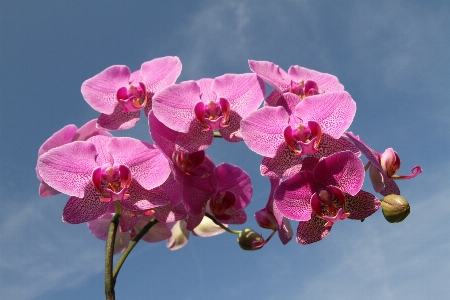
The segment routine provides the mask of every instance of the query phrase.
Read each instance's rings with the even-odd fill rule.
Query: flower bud
[[[261,248],[262,247],[257,247],[260,245],[264,242],[264,238],[258,233],[249,228],[245,228],[239,235],[237,240],[239,244],[240,247],[244,250],[257,250]]]
[[[394,194],[390,194],[382,199],[381,205],[383,214],[386,220],[391,223],[396,223],[401,222],[409,215],[410,211],[410,207],[408,201],[403,197],[399,195]]]

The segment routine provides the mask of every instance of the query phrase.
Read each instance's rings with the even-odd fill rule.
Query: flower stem
[[[214,131],[214,138],[223,138],[220,132]]]
[[[113,258],[114,249],[116,232],[118,227],[120,218],[121,212],[120,204],[116,201],[114,202],[115,206],[116,212],[112,218],[109,228],[108,235],[106,243],[105,264],[105,294],[107,300],[115,300],[115,290],[114,292],[115,281],[112,276]]]
[[[212,220],[214,223],[226,231],[230,233],[239,235],[241,232],[242,231],[238,231],[230,229],[222,224],[222,223],[218,221],[215,217],[208,213],[205,213],[205,216]]]
[[[114,283],[123,264],[131,251],[132,251],[135,246],[139,241],[158,221],[158,220],[154,218],[148,222],[139,232],[132,240],[120,257],[114,268],[113,275],[113,277]]]

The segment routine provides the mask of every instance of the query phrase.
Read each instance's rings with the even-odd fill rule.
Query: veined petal
[[[260,167],[261,175],[267,177],[274,179],[289,178],[293,176],[298,173],[301,169],[303,160],[301,156],[297,156],[286,144],[282,144],[278,150],[274,158],[264,157],[261,163]]]
[[[305,122],[310,121],[316,121],[322,127],[322,131],[337,139],[348,129],[353,120],[356,110],[356,103],[347,92],[333,92],[329,93],[321,94],[307,97],[295,107],[295,115],[300,118]]]
[[[96,110],[105,114],[112,114],[118,103],[116,97],[117,90],[122,87],[128,87],[130,75],[131,73],[129,67],[122,65],[115,65],[110,67],[109,67],[93,77],[83,82],[81,88],[81,92],[87,103]]]
[[[251,182],[250,177],[245,171],[238,167],[227,163],[223,163],[214,168],[214,174],[216,179],[217,185],[217,190],[219,193],[223,191],[230,191],[235,195],[236,199],[236,204],[232,207],[235,209],[243,209],[248,206],[250,202],[252,197],[253,189]]]
[[[274,202],[279,211],[286,217],[293,220],[302,221],[310,220],[312,211],[310,202],[312,194],[316,191],[316,182],[312,172],[304,172],[302,171],[290,178],[280,184],[276,190],[274,196]]]
[[[72,196],[83,197],[85,187],[91,182],[91,173],[97,166],[95,159],[97,152],[95,146],[90,142],[76,141],[71,143],[52,149],[42,155],[38,160],[38,165],[39,173],[43,180],[53,188],[61,192]]]
[[[157,58],[146,62],[141,65],[140,74],[147,88],[148,92],[154,93],[170,85],[175,83],[180,74],[182,69],[182,65],[180,59],[175,56],[167,56],[165,57]]]
[[[70,197],[64,208],[63,213],[63,221],[72,224],[76,224],[83,223],[89,221],[94,220],[105,214],[110,204],[109,202],[105,202],[100,200],[101,196],[95,189],[91,183],[86,187],[83,198],[75,197]]]
[[[326,158],[325,158],[318,162],[314,169],[314,177],[320,182],[326,185],[331,185],[340,187],[344,193],[345,192],[354,195],[361,189],[364,180],[365,170],[362,161],[353,153],[349,151],[345,151],[333,154]]]
[[[140,118],[140,111],[124,112],[122,105],[117,105],[114,110],[111,114],[101,114],[97,121],[98,127],[109,130],[125,130],[133,127],[137,123]]]
[[[112,138],[108,144],[107,147],[114,159],[114,164],[122,164],[128,166],[131,171],[133,178],[139,182],[145,189],[152,189],[162,184],[168,177],[171,171],[169,163],[163,153],[153,145],[136,139],[125,137],[119,138]]]
[[[285,144],[283,133],[284,130],[288,124],[289,119],[289,115],[283,107],[264,107],[254,112],[253,112],[241,121],[241,133],[244,139],[244,141],[251,150],[263,156],[274,158],[281,145]]]
[[[326,93],[340,91],[344,91],[344,86],[341,84],[336,76],[329,74],[320,72],[296,65],[289,68],[288,73],[292,79],[296,80],[294,81],[305,80],[303,81],[310,80],[316,82],[319,87],[318,93]]]
[[[219,77],[215,78],[211,89],[216,93],[218,99],[225,98],[230,103],[231,109],[239,114],[243,118],[247,116],[251,112],[256,110],[260,105],[264,99],[265,91],[265,86],[262,80],[255,74],[251,73],[245,74],[226,74]]]
[[[259,61],[249,60],[249,65],[250,69],[263,79],[267,83],[280,92],[285,92],[289,89],[290,85],[290,76],[281,68],[277,65],[271,62],[267,61]]]
[[[348,218],[355,220],[360,220],[368,217],[378,210],[381,205],[380,200],[375,196],[365,191],[361,190],[354,196],[346,194],[346,212],[349,212],[350,214]]]
[[[179,132],[189,132],[192,122],[195,121],[194,106],[200,101],[200,89],[195,81],[186,81],[179,84],[175,84],[170,86],[155,94],[153,98],[153,111],[155,115],[163,124],[172,129]]]
[[[314,215],[313,215],[310,220],[306,221],[300,221],[297,230],[297,242],[304,245],[313,243],[321,240],[327,236],[331,230],[332,226],[325,226],[326,221]]]

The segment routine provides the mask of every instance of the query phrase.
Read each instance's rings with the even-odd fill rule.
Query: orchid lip
[[[283,134],[286,143],[289,148],[294,152],[296,156],[300,156],[315,153],[319,151],[319,146],[322,134],[322,130],[320,126],[317,122],[313,121],[308,121],[308,125],[300,124],[294,129],[290,126],[288,126],[284,129]]]
[[[198,121],[205,126],[204,131],[211,131],[228,127],[227,123],[231,114],[231,110],[229,101],[224,98],[220,98],[218,102],[210,101],[206,103],[202,102],[197,103],[194,108],[194,113]]]
[[[346,219],[351,214],[345,212],[346,208],[346,201],[344,193],[338,188],[334,186],[328,186],[322,190],[318,193],[314,193],[311,198],[311,207],[314,214],[327,222],[324,226],[328,227],[339,221]],[[340,207],[336,207],[337,203]]]
[[[93,185],[100,194],[100,200],[104,202],[114,201],[118,201],[127,199],[130,195],[126,193],[128,189],[131,184],[132,179],[131,172],[127,166],[123,165],[116,166],[112,166],[109,164],[105,164],[107,165],[97,167],[93,171],[91,176]]]
[[[139,86],[130,85],[129,88],[123,87],[119,89],[116,93],[116,98],[120,105],[122,105],[124,112],[131,112],[140,110],[146,107],[148,101],[148,97],[145,84],[139,81]]]

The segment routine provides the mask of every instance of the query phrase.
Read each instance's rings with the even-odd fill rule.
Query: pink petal
[[[109,142],[111,138],[112,137],[106,136],[94,136],[89,139],[89,142],[93,143],[97,151],[97,155],[95,160],[97,165],[101,166],[105,164],[111,164],[111,166],[114,162],[113,159],[111,155],[107,150],[106,146]]]
[[[97,165],[95,162],[95,157],[97,153],[95,146],[89,142],[76,141],[50,150],[42,155],[38,160],[38,165],[39,173],[44,181],[53,188],[63,193],[74,196],[83,197],[85,188],[91,181],[91,174],[93,170]]]
[[[365,172],[363,164],[361,160],[356,155],[349,151],[345,151],[333,154],[326,158],[318,162],[314,169],[314,177],[320,182],[326,185],[332,185],[340,187],[344,193],[345,192],[354,195],[361,189],[364,179]]]
[[[203,150],[209,147],[214,137],[212,132],[205,134],[203,126],[199,123],[191,127],[188,133],[183,133],[177,132],[169,128],[162,123],[155,117],[152,111],[149,116],[149,122],[150,134],[155,145],[162,150],[167,157],[172,158],[172,154],[176,151],[191,153]]]
[[[86,188],[84,198],[74,197],[70,197],[64,208],[63,213],[63,221],[72,224],[78,224],[97,219],[105,213],[109,207],[110,203],[106,202],[100,200],[101,196],[95,189],[91,183]]]
[[[241,133],[247,146],[253,151],[263,156],[274,158],[281,145],[285,143],[283,132],[289,121],[289,116],[285,109],[281,107],[264,107],[248,115],[241,123]]]
[[[165,57],[157,58],[150,61],[146,62],[141,65],[140,74],[149,92],[154,93],[174,83],[179,76],[183,67],[179,58],[175,56],[167,56]]]
[[[67,125],[55,133],[43,143],[38,152],[38,157],[40,156],[51,149],[72,142],[75,135],[77,131],[78,130],[76,126],[72,124],[68,125]]]
[[[313,243],[321,240],[327,236],[331,230],[331,226],[325,227],[326,221],[314,215],[313,215],[309,221],[303,221],[299,223],[297,230],[297,242],[304,245]]]
[[[217,192],[230,191],[235,195],[236,199],[236,204],[232,207],[237,210],[244,209],[250,202],[252,197],[253,189],[251,182],[250,177],[245,171],[238,167],[227,163],[223,163],[214,168],[214,174],[216,178],[217,184]]]
[[[249,60],[249,65],[250,69],[263,79],[266,82],[280,92],[285,92],[289,90],[290,86],[290,76],[282,69],[277,65],[271,62],[265,61],[257,61]]]
[[[88,139],[93,136],[100,135],[109,136],[113,136],[107,131],[97,128],[97,119],[93,119],[85,124],[81,127],[78,130],[74,136],[73,138],[74,142],[75,140],[80,141],[84,141]]]
[[[115,65],[108,68],[91,78],[82,83],[81,92],[85,100],[96,110],[105,114],[112,114],[115,108],[118,104],[116,97],[117,90],[122,87],[128,87],[130,75],[131,73],[128,67],[123,65]]]
[[[210,78],[203,78],[201,79],[196,81],[197,84],[200,89],[200,93],[202,102],[215,101],[218,99],[216,93],[212,90],[212,86],[214,81],[214,79]]]
[[[337,139],[348,129],[353,120],[356,110],[356,103],[347,92],[334,92],[332,93],[326,93],[307,97],[295,107],[295,115],[303,120],[303,122],[312,121],[318,122],[322,128],[323,132],[328,134],[332,137]]]
[[[131,128],[136,124],[140,117],[140,111],[124,112],[122,105],[117,105],[114,110],[111,114],[101,114],[97,121],[99,127],[104,129],[111,130],[125,130]]]
[[[281,183],[276,190],[274,196],[274,201],[276,206],[283,216],[293,220],[302,221],[306,221],[310,219],[312,210],[311,209],[310,200],[312,195],[316,189],[316,183],[312,172],[300,172],[299,173]]]
[[[294,81],[298,82],[300,80],[306,81],[307,80],[311,80],[317,83],[319,87],[319,93],[326,93],[340,91],[344,91],[344,87],[339,81],[337,77],[333,75],[316,71],[295,65],[289,68],[288,73]]]
[[[44,182],[41,182],[40,186],[39,187],[39,195],[42,197],[47,197],[55,195],[60,193],[60,192],[56,190]]]
[[[183,204],[181,203],[180,203],[173,207],[168,204],[167,205],[156,208],[155,211],[154,215],[153,215],[158,221],[166,223],[173,222],[180,220],[184,220],[187,216],[187,214]]]
[[[289,178],[293,176],[298,173],[301,169],[302,165],[302,160],[301,156],[297,156],[286,144],[282,144],[279,148],[275,157],[273,158],[264,157],[261,163],[260,167],[261,175],[274,179]]]
[[[385,188],[379,192],[384,196],[386,196],[392,194],[400,195],[400,191],[398,186],[394,180],[383,175],[384,179]]]
[[[260,105],[264,99],[265,91],[265,86],[263,82],[256,74],[249,73],[247,74],[226,74],[214,79],[212,89],[216,94],[218,99],[223,98],[227,99],[229,101],[232,110],[238,113],[238,115],[244,118],[251,112],[255,111]]]
[[[342,136],[350,140],[366,157],[377,169],[381,171],[383,170],[380,164],[379,159],[379,154],[364,143],[359,136],[354,135],[352,132],[347,132]]]
[[[380,200],[375,196],[365,191],[361,190],[354,196],[346,194],[346,212],[350,212],[349,219],[358,220],[364,219],[368,217],[378,210],[381,205]]]
[[[194,106],[200,101],[200,89],[196,82],[192,81],[187,81],[179,84],[172,85],[155,94],[153,101],[153,112],[158,119],[168,127],[175,131],[188,133],[192,122],[198,122],[195,117],[194,110]]]
[[[171,171],[169,163],[163,153],[151,144],[136,139],[125,137],[120,138],[112,138],[107,147],[114,159],[114,164],[118,165],[121,164],[128,166],[132,173],[133,179],[138,181],[145,189],[152,189],[162,184],[168,177]]]
[[[326,157],[338,152],[346,151],[350,151],[359,157],[360,153],[358,149],[350,142],[346,138],[342,137],[338,139],[336,139],[327,134],[323,134],[319,146],[319,151],[311,155],[317,158]]]

